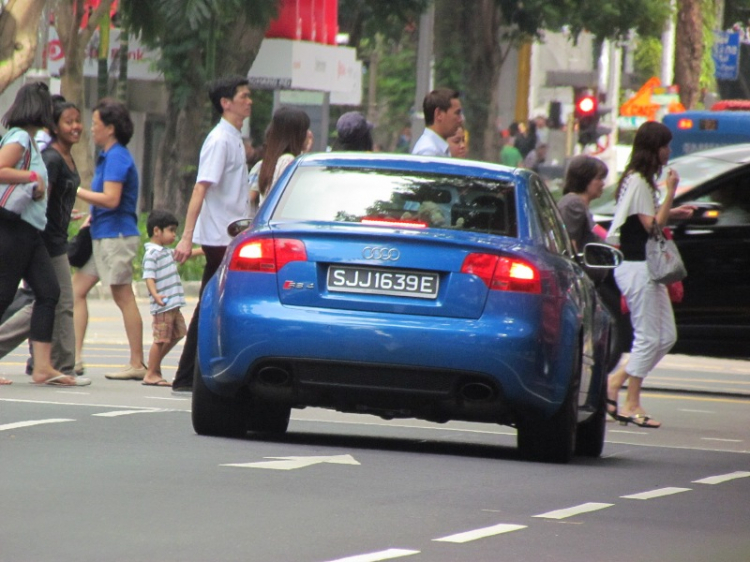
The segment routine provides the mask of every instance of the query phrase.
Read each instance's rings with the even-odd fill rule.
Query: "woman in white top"
[[[680,177],[673,169],[667,170],[665,199],[659,205],[656,181],[669,158],[672,135],[668,128],[659,122],[646,122],[637,130],[630,158],[616,192],[617,208],[607,240],[619,244],[625,260],[615,271],[615,280],[626,301],[631,314],[634,337],[632,349],[627,364],[613,372],[608,378],[608,413],[623,424],[632,423],[638,427],[657,428],[662,424],[647,415],[640,402],[641,389],[643,380],[673,346],[676,340],[676,330],[673,312],[666,285],[656,283],[650,279],[646,262],[645,247],[653,224],[662,229],[670,218],[688,218],[695,208],[691,206],[671,207]],[[617,397],[620,389],[627,380],[628,385],[626,400],[618,410]]]
[[[311,119],[304,111],[296,108],[283,106],[279,108],[274,114],[270,125],[266,132],[265,145],[263,151],[263,158],[253,168],[250,173],[250,197],[251,205],[262,203],[272,187],[289,164],[304,151]]]

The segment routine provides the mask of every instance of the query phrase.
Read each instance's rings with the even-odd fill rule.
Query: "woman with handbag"
[[[616,212],[606,241],[619,245],[625,260],[615,271],[615,280],[630,309],[634,339],[628,362],[609,375],[607,393],[608,413],[624,425],[631,423],[639,427],[657,428],[662,425],[646,413],[640,401],[643,380],[676,343],[676,330],[673,312],[666,285],[653,281],[646,260],[646,245],[655,223],[657,228],[662,229],[670,218],[688,218],[695,209],[691,206],[671,207],[679,180],[678,174],[670,168],[667,173],[665,198],[660,205],[656,181],[669,158],[672,135],[668,128],[659,122],[646,122],[637,130],[630,158],[616,191]],[[626,401],[619,408],[617,399],[619,391],[627,381]]]
[[[51,260],[42,236],[47,220],[47,169],[33,139],[39,128],[53,129],[52,104],[48,88],[44,83],[30,83],[21,87],[13,103],[3,118],[3,125],[10,129],[4,137],[0,153],[0,184],[34,184],[31,201],[22,209],[18,218],[4,211],[0,219],[0,316],[12,301],[20,280],[25,280],[34,292],[35,300],[31,319],[30,338],[35,357],[32,379],[33,384],[56,386],[80,386],[91,382],[66,375],[56,370],[51,363],[51,345],[56,305],[60,295],[60,289]]]
[[[73,295],[70,268],[67,253],[68,246],[67,237],[80,177],[71,154],[72,146],[79,142],[82,129],[81,113],[77,107],[60,96],[53,96],[53,119],[56,125],[50,131],[50,141],[42,153],[48,176],[46,217],[47,221],[42,237],[60,287],[60,296],[55,312],[51,357],[53,366],[63,374],[74,375],[75,341],[73,319]],[[0,358],[6,355],[29,337],[33,300],[0,326]],[[31,373],[33,364],[33,357],[27,365],[27,373]]]

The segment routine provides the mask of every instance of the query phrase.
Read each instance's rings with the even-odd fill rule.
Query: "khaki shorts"
[[[79,270],[83,273],[99,278],[103,286],[132,284],[133,280],[134,267],[133,262],[140,246],[140,236],[135,236],[98,239],[93,240],[93,246],[92,258]]]
[[[184,318],[179,308],[175,308],[161,313],[154,314],[152,317],[152,322],[154,343],[167,343],[181,339],[186,335],[187,330]]]

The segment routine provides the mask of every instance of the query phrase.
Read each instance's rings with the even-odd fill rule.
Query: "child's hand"
[[[154,297],[155,302],[160,306],[165,306],[167,302],[167,297],[164,297],[166,296],[159,294],[155,294]]]

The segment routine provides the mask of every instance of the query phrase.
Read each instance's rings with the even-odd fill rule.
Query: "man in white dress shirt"
[[[419,155],[429,155],[450,157],[450,152],[447,140],[455,134],[459,126],[463,124],[463,115],[459,91],[447,88],[439,88],[426,95],[423,104],[425,123],[425,130],[412,149],[412,154]]]
[[[206,284],[218,268],[231,239],[226,229],[232,221],[249,217],[247,158],[241,133],[243,121],[251,115],[252,100],[247,78],[242,76],[229,76],[214,81],[209,88],[209,97],[214,107],[221,115],[221,119],[204,141],[200,155],[197,178],[188,207],[182,238],[174,250],[174,260],[182,264],[191,256],[193,243],[199,243],[207,260],[200,286],[199,301],[191,320],[173,386],[174,392],[188,392],[192,390],[193,375],[197,346],[197,333],[201,294]]]

